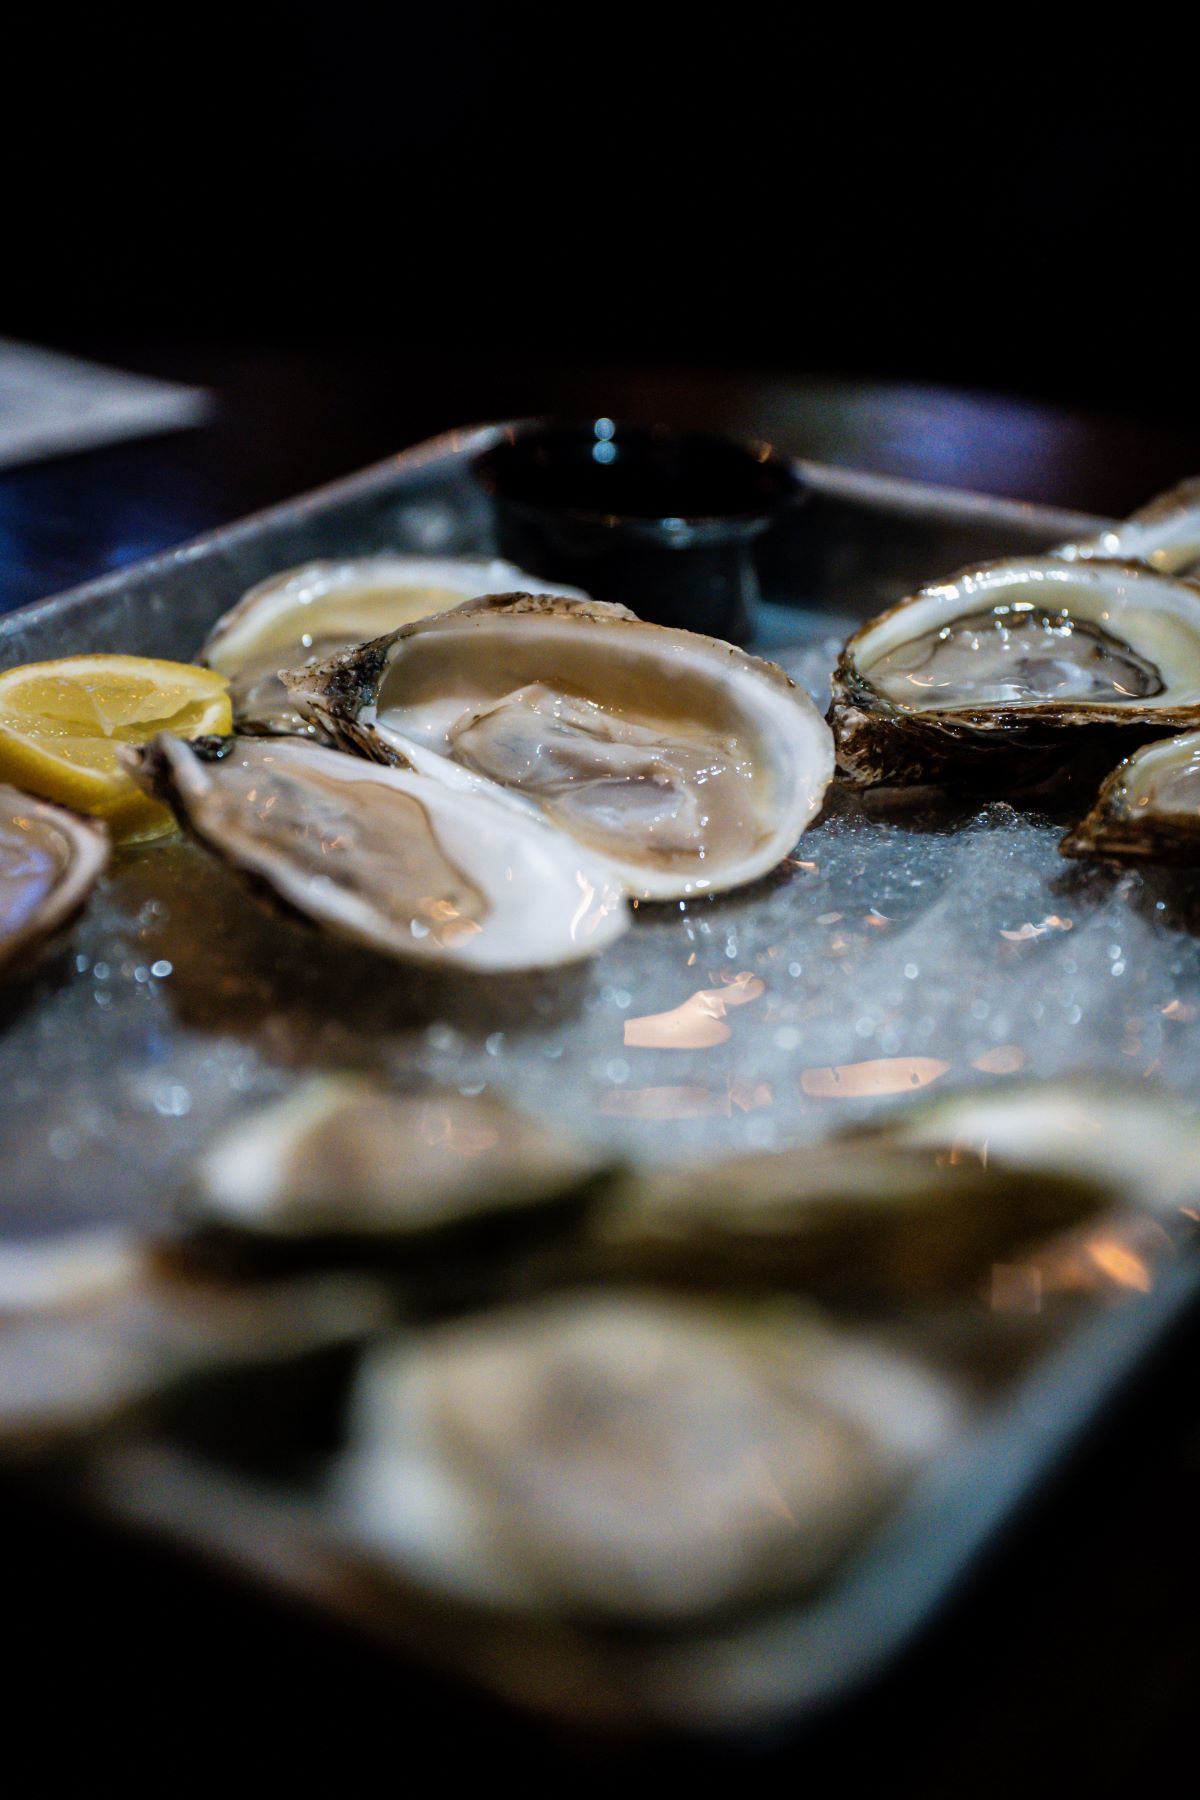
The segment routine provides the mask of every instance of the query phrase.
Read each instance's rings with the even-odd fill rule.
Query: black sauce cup
[[[596,598],[624,603],[641,617],[735,641],[745,639],[758,589],[755,540],[803,497],[803,483],[791,464],[768,446],[664,427],[623,424],[604,418],[586,422],[533,421],[509,429],[473,462],[476,478],[493,501],[499,552],[535,575],[584,588]]]

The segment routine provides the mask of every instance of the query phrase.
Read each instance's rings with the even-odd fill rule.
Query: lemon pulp
[[[172,829],[170,810],[140,792],[120,761],[119,746],[144,743],[163,730],[185,737],[229,733],[232,721],[226,678],[196,666],[134,656],[93,654],[28,665],[0,673],[0,779],[102,819],[120,841],[144,840]]]

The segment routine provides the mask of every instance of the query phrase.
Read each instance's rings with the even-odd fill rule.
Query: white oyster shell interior
[[[881,695],[900,710],[925,712],[1070,704],[1074,710],[1095,706],[1175,707],[1200,703],[1200,590],[1145,569],[1105,562],[1069,564],[1050,557],[988,564],[933,585],[872,623],[854,639],[855,669]]]
[[[20,960],[26,951],[57,928],[80,905],[104,869],[110,850],[104,826],[8,786],[0,786],[0,966]]]
[[[619,608],[598,605],[537,608],[485,601],[402,632],[391,647],[373,703],[360,708],[355,724],[372,726],[376,738],[432,775],[458,781],[450,767],[535,804],[549,821],[610,864],[635,896],[658,900],[727,889],[765,874],[783,860],[820,807],[833,767],[831,734],[812,703],[777,670],[717,640],[646,624]],[[321,704],[319,672],[314,691],[294,682],[293,693]]]
[[[251,589],[213,628],[199,654],[199,661],[230,677],[235,720],[241,727],[304,734],[310,729],[290,705],[277,673],[384,635],[412,621],[457,606],[465,600],[489,593],[520,590],[583,600],[580,590],[545,583],[500,559],[448,558],[382,554],[338,561],[315,561],[275,575]]]
[[[1191,575],[1200,571],[1200,478],[1192,478],[1153,501],[1126,520],[1103,530],[1092,538],[1060,546],[1055,553],[1067,560],[1110,558],[1143,562],[1164,574]]]
[[[1136,818],[1139,813],[1181,822],[1190,821],[1200,829],[1200,732],[1187,732],[1146,746],[1128,759],[1122,766],[1120,778],[1120,806],[1125,817]]]
[[[461,792],[409,770],[370,763],[297,740],[238,738],[219,761],[204,761],[182,740],[162,737],[155,746],[168,765],[171,795],[196,834],[234,865],[262,879],[299,912],[388,955],[481,971],[517,971],[573,962],[595,954],[626,928],[629,914],[619,885],[608,871],[565,836],[485,795]]]

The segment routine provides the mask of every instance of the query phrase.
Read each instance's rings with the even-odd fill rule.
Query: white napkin
[[[0,338],[0,468],[38,460],[47,456],[204,423],[214,412],[213,398],[204,390],[115,370]]]

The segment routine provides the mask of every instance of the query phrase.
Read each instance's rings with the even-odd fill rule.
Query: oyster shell
[[[1091,1180],[1068,1169],[1027,1171],[969,1158],[941,1162],[926,1149],[855,1137],[706,1163],[636,1171],[619,1183],[611,1200],[599,1206],[588,1231],[604,1271],[721,1287],[801,1288],[855,1300],[940,1295],[960,1288],[1012,1247],[1077,1222],[1096,1211],[1105,1198]]]
[[[129,766],[146,789],[171,804],[188,830],[241,872],[266,884],[280,900],[320,925],[401,960],[493,973],[552,967],[594,956],[626,928],[630,918],[620,887],[603,865],[542,823],[487,795],[458,791],[407,769],[370,763],[299,740],[244,738],[186,741],[163,734],[144,750],[128,753]]]
[[[608,863],[638,898],[667,899],[734,888],[770,871],[785,857],[819,809],[833,769],[829,733],[812,704],[779,669],[717,640],[641,622],[623,607],[515,594],[483,598],[285,678],[298,704],[347,748],[381,761],[405,759],[431,775],[454,783],[506,788]]]
[[[373,1555],[429,1589],[478,1607],[664,1626],[690,1621],[809,1584],[827,1571],[921,1464],[951,1437],[960,1419],[955,1392],[929,1371],[791,1309],[731,1312],[629,1292],[570,1295],[435,1328],[422,1338],[383,1344],[365,1358],[337,1490],[348,1534]]]
[[[1200,572],[1200,477],[1194,477],[1163,493],[1121,523],[1105,529],[1091,538],[1058,546],[1054,554],[1067,560],[1113,559],[1145,563],[1164,574],[1186,576]]]
[[[464,599],[520,587],[573,599],[587,598],[579,590],[548,585],[501,560],[458,559],[384,554],[340,561],[315,561],[278,574],[253,587],[212,629],[196,659],[229,678],[235,728],[242,733],[320,736],[320,728],[292,707],[278,671],[328,657],[426,615],[459,605]]]
[[[1103,856],[1152,860],[1188,865],[1200,864],[1200,731],[1190,731],[1145,746],[1120,763],[1102,785],[1092,809],[1061,841],[1060,852],[1069,857]]]
[[[1126,748],[1166,732],[1200,725],[1200,588],[1138,565],[1101,561],[1074,563],[1036,556],[981,564],[925,588],[863,626],[847,642],[834,672],[831,713],[840,768],[859,785],[940,782],[993,786],[1023,773],[1043,777],[1085,745],[1109,753],[1114,743]]]
[[[200,1217],[238,1232],[271,1239],[414,1240],[474,1220],[537,1209],[579,1194],[597,1174],[592,1158],[492,1097],[445,1092],[417,1096],[394,1094],[363,1077],[339,1076],[312,1079],[283,1100],[238,1121],[217,1140],[196,1166],[192,1186]]]
[[[0,785],[0,972],[18,964],[81,906],[108,862],[109,840],[103,825],[11,787]]]

